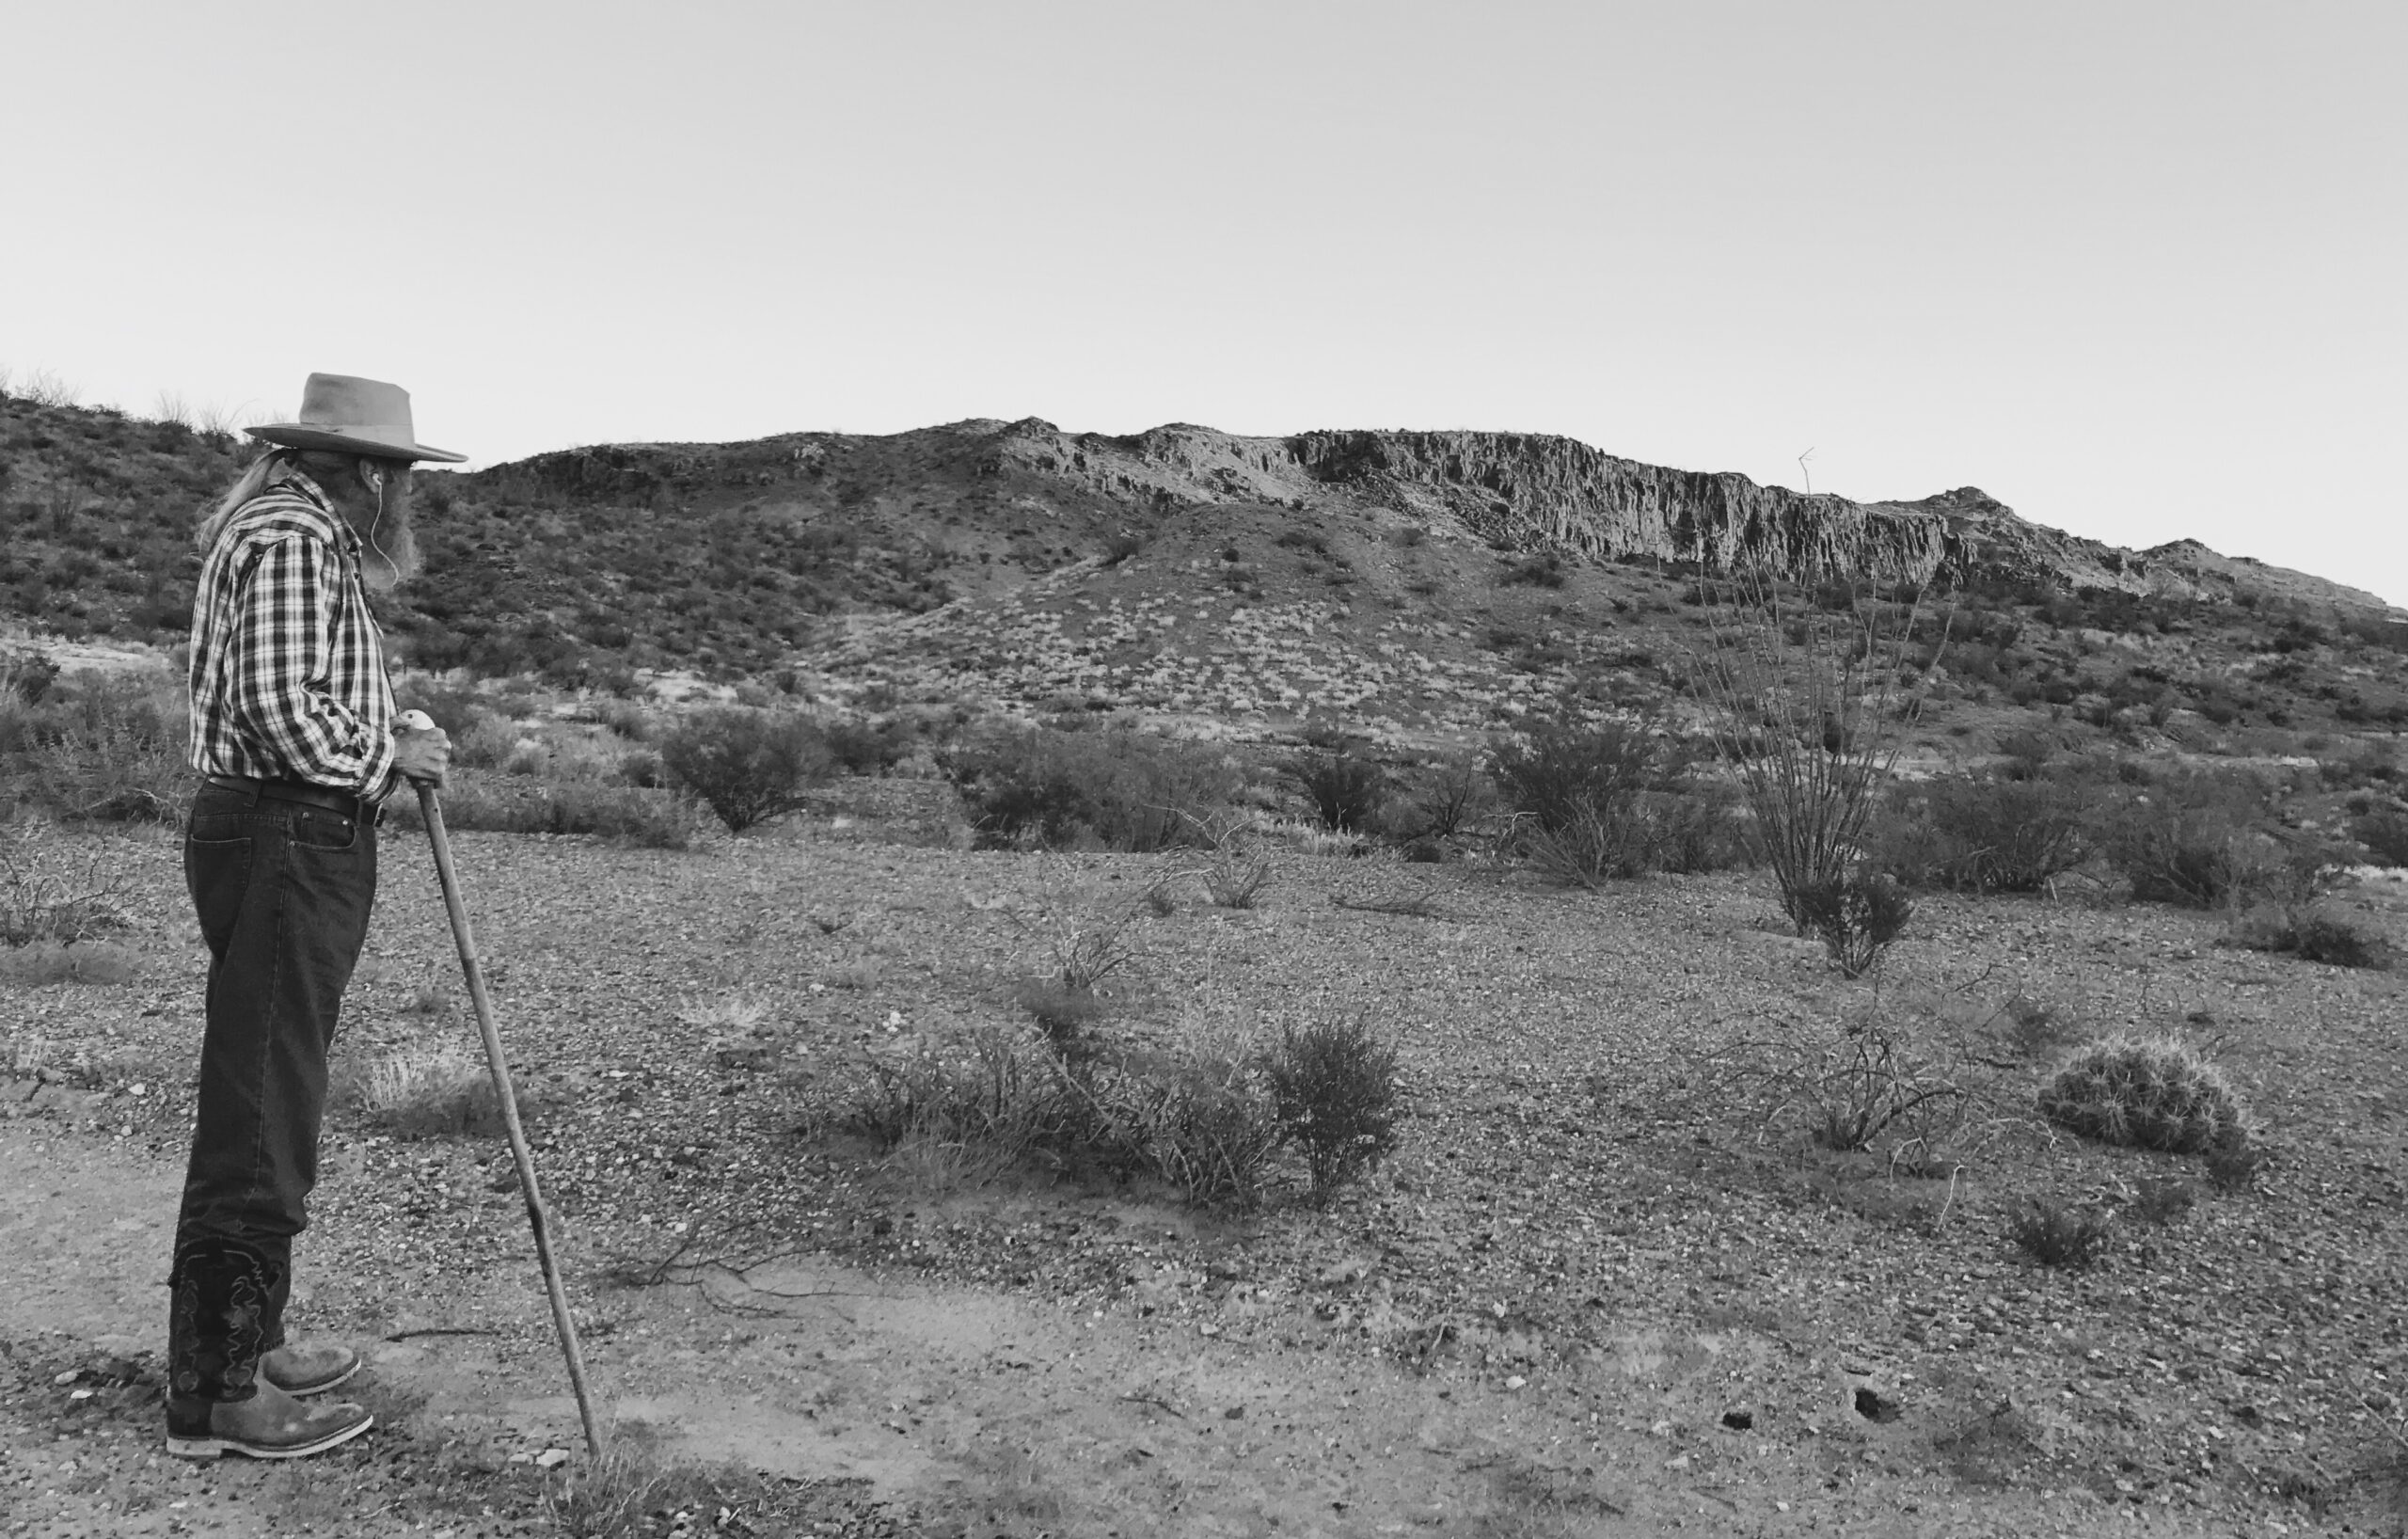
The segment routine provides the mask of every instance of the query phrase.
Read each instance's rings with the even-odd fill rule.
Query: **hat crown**
[[[408,392],[397,385],[360,377],[314,373],[307,379],[298,421],[304,424],[331,430],[355,432],[402,443],[416,441]]]
[[[251,427],[250,434],[266,441],[294,448],[333,451],[408,460],[460,461],[466,456],[417,443],[408,392],[397,385],[356,376],[313,373],[307,379],[297,421]]]

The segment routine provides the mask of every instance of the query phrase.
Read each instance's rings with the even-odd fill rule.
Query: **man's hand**
[[[404,712],[395,728],[394,768],[414,784],[428,784],[439,789],[446,784],[452,746],[448,734],[435,724],[423,712],[414,711]]]

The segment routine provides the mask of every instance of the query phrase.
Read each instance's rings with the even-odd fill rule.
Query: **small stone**
[[[533,1462],[541,1468],[550,1469],[567,1461],[571,1456],[567,1450],[557,1448],[547,1448],[534,1456]]]
[[[1524,1376],[1516,1374],[1508,1376],[1504,1381],[1505,1387],[1508,1390],[1517,1390],[1525,1387],[1529,1381]]]

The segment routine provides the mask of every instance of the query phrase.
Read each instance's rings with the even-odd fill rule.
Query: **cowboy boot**
[[[259,1372],[266,1341],[281,1330],[276,1316],[284,1270],[276,1259],[243,1242],[212,1237],[179,1245],[172,1272],[166,1411],[167,1452],[180,1457],[211,1458],[231,1451],[263,1458],[297,1457],[331,1448],[368,1429],[373,1418],[357,1404],[303,1405]]]
[[[259,1361],[260,1378],[298,1398],[322,1392],[348,1381],[361,1367],[360,1356],[351,1348],[336,1342],[315,1342],[298,1345],[287,1342],[265,1352]]]
[[[183,1458],[213,1458],[230,1452],[264,1459],[297,1458],[331,1449],[370,1429],[374,1417],[359,1404],[345,1402],[304,1404],[262,1378],[246,1399],[214,1401],[171,1395],[166,1402],[167,1452]]]

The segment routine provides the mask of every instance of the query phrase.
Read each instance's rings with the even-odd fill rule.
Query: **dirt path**
[[[646,1289],[613,1287],[571,1251],[596,1384],[620,1429],[686,1459],[738,1462],[821,1493],[823,1517],[787,1531],[1030,1535],[1998,1533],[2198,1532],[2162,1512],[2104,1506],[2086,1490],[1987,1492],[1933,1475],[1926,1430],[1858,1417],[1845,1355],[1783,1354],[1745,1339],[1631,1337],[1546,1382],[1498,1381],[1457,1364],[1420,1376],[1356,1352],[1301,1344],[1270,1329],[1209,1336],[1149,1318],[1141,1286],[1124,1307],[1081,1315],[1021,1296],[937,1287],[802,1260],[752,1275]],[[295,1311],[301,1325],[371,1344],[362,1396],[380,1411],[380,1428],[338,1454],[302,1466],[183,1465],[158,1452],[155,1348],[176,1162],[67,1124],[72,1107],[0,1126],[0,1531],[39,1535],[543,1532],[536,1455],[577,1446],[576,1422],[522,1234],[491,1260],[353,1277],[342,1193],[358,1170],[338,1160],[305,1249]],[[1722,1424],[1745,1385],[1751,1426]]]

